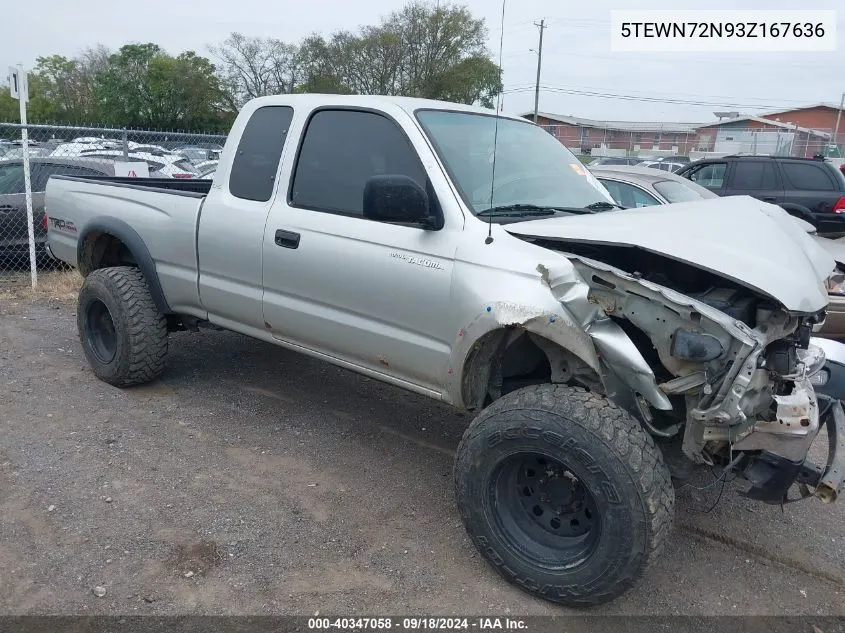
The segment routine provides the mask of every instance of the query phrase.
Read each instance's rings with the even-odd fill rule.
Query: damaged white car
[[[507,580],[538,596],[568,605],[594,605],[616,597],[632,586],[668,541],[675,497],[664,456],[746,476],[751,497],[779,504],[789,493],[833,502],[842,487],[845,421],[840,403],[815,394],[809,380],[825,361],[822,351],[810,343],[810,332],[825,318],[826,282],[835,262],[781,210],[749,198],[722,199],[615,212],[609,194],[556,139],[527,121],[457,104],[387,97],[290,95],[255,99],[240,111],[212,181],[170,181],[53,177],[46,188],[50,252],[86,275],[77,306],[80,341],[94,373],[118,387],[155,379],[164,368],[168,331],[208,325],[227,328],[301,352],[477,413],[458,446],[455,470],[456,499],[467,531],[482,554]],[[808,463],[806,452],[823,425],[831,436],[828,463]]]

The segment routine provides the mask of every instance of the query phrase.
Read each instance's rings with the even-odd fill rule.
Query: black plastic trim
[[[83,177],[63,175],[52,175],[50,179],[57,179],[106,185],[147,191],[151,190],[172,195],[179,195],[188,197],[201,198],[209,193],[213,180],[198,179],[150,178],[131,178],[112,176],[93,176]]]

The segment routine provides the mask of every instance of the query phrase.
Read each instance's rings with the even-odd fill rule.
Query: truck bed
[[[116,236],[136,253],[145,252],[144,259],[154,264],[162,289],[172,303],[171,307],[183,313],[196,314],[200,305],[197,284],[197,254],[196,233],[201,207],[212,184],[211,180],[190,179],[52,176],[48,181],[45,194],[45,210],[49,219],[48,246],[54,257],[77,267],[84,250],[80,242],[110,235]]]

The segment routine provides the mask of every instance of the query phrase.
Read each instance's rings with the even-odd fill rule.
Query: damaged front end
[[[720,466],[740,473],[751,482],[748,497],[781,504],[793,483],[799,483],[803,496],[814,495],[825,502],[835,501],[845,478],[845,415],[839,402],[815,394],[809,379],[824,366],[824,352],[809,342],[812,329],[825,315],[788,313],[775,300],[717,275],[680,262],[670,262],[650,254],[638,261],[630,249],[625,255],[623,271],[619,260],[609,264],[559,244],[545,243],[547,247],[563,252],[576,268],[542,264],[538,269],[544,281],[592,339],[601,365],[601,377],[607,396],[636,415],[650,432],[657,437],[678,439],[684,456],[696,464]],[[830,448],[826,466],[813,465],[806,457],[822,426],[827,426]]]

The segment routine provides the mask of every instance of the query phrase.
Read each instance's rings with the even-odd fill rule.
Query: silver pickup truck
[[[631,587],[667,543],[674,512],[673,474],[680,479],[694,466],[710,467],[720,477],[744,475],[751,498],[781,504],[795,483],[799,495],[834,501],[845,477],[845,415],[839,402],[814,393],[811,382],[825,356],[810,340],[812,328],[824,320],[833,260],[779,208],[745,196],[630,210],[611,210],[611,196],[555,138],[528,121],[451,103],[370,96],[295,95],[258,98],[244,106],[228,138],[213,181],[51,177],[46,190],[51,254],[79,269],[85,279],[78,301],[78,329],[84,352],[96,376],[115,386],[151,381],[164,370],[169,332],[211,324],[289,348],[478,414],[458,445],[455,467],[456,500],[467,531],[480,552],[507,580],[542,598],[581,607],[608,601]],[[831,439],[830,455],[824,465],[807,461],[808,449],[824,425]]]

